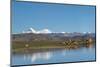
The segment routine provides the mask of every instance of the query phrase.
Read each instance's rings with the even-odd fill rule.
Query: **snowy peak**
[[[28,29],[23,31],[22,33],[28,33],[41,34],[51,34],[49,33],[55,34],[59,34],[67,36],[74,36],[79,35],[92,34],[91,32],[82,32],[84,33],[75,32],[69,33],[71,32],[53,32],[50,30],[46,28],[41,30],[35,30],[34,28],[30,28]]]
[[[43,33],[44,34],[49,33],[53,33],[48,29],[39,30],[39,31],[32,28],[27,29],[29,30],[23,31],[23,33],[33,33],[38,34]]]
[[[39,31],[37,32],[39,33],[53,33],[48,29],[44,29]]]
[[[33,32],[31,33],[36,33],[35,29],[31,28],[29,28],[29,31]]]

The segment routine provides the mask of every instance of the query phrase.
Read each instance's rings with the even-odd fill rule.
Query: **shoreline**
[[[12,53],[15,53],[20,52],[18,53],[23,52],[28,52],[41,50],[47,50],[52,49],[52,50],[56,49],[54,50],[59,49],[69,49],[67,50],[75,49],[79,49],[83,47],[89,48],[94,46],[94,44],[91,44],[87,46],[83,44],[83,46],[76,45],[72,46],[47,46],[43,47],[45,46],[41,47],[32,47],[24,48],[12,49]]]

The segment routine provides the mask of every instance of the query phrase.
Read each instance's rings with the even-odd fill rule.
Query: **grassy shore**
[[[79,40],[75,41],[71,40],[65,41],[51,41],[47,40],[45,41],[41,40],[43,41],[27,41],[29,42],[25,41],[13,41],[12,44],[12,51],[15,52],[22,52],[26,50],[30,50],[43,49],[48,49],[61,48],[72,49],[76,49],[82,47],[88,47],[92,45],[90,44],[96,43],[92,40]]]

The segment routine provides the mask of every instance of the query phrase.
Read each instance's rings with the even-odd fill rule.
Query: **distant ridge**
[[[30,28],[26,30],[25,30],[20,33],[12,33],[15,34],[26,34],[30,33],[37,34],[64,34],[65,36],[69,35],[68,36],[81,35],[90,34],[94,34],[96,33],[88,32],[54,32],[46,28],[41,30],[35,30],[34,28]]]

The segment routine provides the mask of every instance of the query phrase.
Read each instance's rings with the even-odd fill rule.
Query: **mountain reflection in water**
[[[12,65],[21,65],[34,64],[38,64],[53,63],[68,62],[84,61],[96,60],[95,59],[95,45],[89,45],[87,46],[75,49],[68,49],[62,48],[64,49],[60,48],[62,49],[53,49],[41,50],[37,49],[39,50],[27,51],[23,53],[13,53],[12,56]]]
[[[51,52],[41,52],[43,53],[38,53],[28,54],[24,54],[24,60],[32,59],[30,60],[33,62],[39,59],[47,60],[51,58],[52,55]]]

